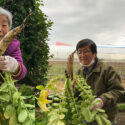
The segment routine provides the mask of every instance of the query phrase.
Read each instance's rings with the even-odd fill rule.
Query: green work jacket
[[[101,60],[98,59],[98,61],[94,69],[88,74],[83,70],[83,67],[82,67],[78,70],[78,74],[82,76],[86,79],[87,84],[90,85],[96,96],[101,98],[102,99],[104,104],[103,109],[105,109],[106,112],[108,116],[108,119],[113,122],[117,113],[117,109],[116,105],[120,98],[122,98],[125,92],[125,91],[121,83],[121,81],[120,77],[113,67],[108,65]]]

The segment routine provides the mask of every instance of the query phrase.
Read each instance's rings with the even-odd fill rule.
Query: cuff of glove
[[[106,99],[102,96],[98,97],[101,98],[103,102],[103,108],[106,104]]]
[[[102,108],[103,106],[103,100],[100,98],[96,98],[93,102],[93,106],[89,109],[92,111],[98,108]]]
[[[102,106],[102,108],[104,104],[102,98],[97,98],[97,100],[99,100]]]
[[[18,63],[19,65],[19,69],[17,73],[18,74],[12,74],[13,78],[15,79],[19,77],[22,71],[22,67],[20,63]]]

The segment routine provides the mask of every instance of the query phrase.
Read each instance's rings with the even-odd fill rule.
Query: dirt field
[[[125,125],[125,112],[119,112],[116,119],[117,123],[116,125]]]
[[[125,80],[122,80],[123,87],[125,88]]]
[[[48,77],[52,78],[49,76],[55,76],[64,74],[64,72],[66,68],[66,63],[68,62],[64,61],[50,61],[49,63],[51,67],[50,68],[48,73]],[[106,62],[107,64],[112,65],[119,74],[121,77],[121,79],[125,81],[125,63],[121,62],[123,63],[117,62]],[[75,63],[74,61],[73,69],[73,73],[76,73],[77,71],[81,66],[77,60]]]

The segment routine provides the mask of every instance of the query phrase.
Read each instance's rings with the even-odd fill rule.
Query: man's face
[[[93,59],[95,59],[95,58],[97,54],[96,53],[94,54],[92,53],[90,48],[88,44],[87,46],[85,46],[81,48],[79,48],[77,53],[79,60],[81,64],[86,65],[90,64]]]
[[[0,15],[0,40],[8,33],[9,29],[9,25],[8,18],[6,16],[2,15]]]

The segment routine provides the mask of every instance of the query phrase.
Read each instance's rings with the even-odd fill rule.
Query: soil
[[[51,84],[56,88],[56,92],[60,93],[64,85],[64,82],[62,81],[60,81],[60,83],[55,82]],[[53,92],[52,91],[48,89],[49,94],[51,95]],[[57,84],[58,84],[58,85],[57,86]]]
[[[123,87],[125,88],[125,80],[122,80]]]
[[[62,82],[61,80],[59,84],[58,82],[58,88],[57,86],[57,82],[52,83],[53,86],[56,87],[57,87],[56,92],[60,92],[61,91],[64,84],[63,80]],[[122,84],[125,89],[125,80],[122,80]],[[50,89],[49,92],[50,93],[51,93]]]
[[[125,125],[125,112],[119,112],[116,118],[117,123],[115,124],[118,125]]]

